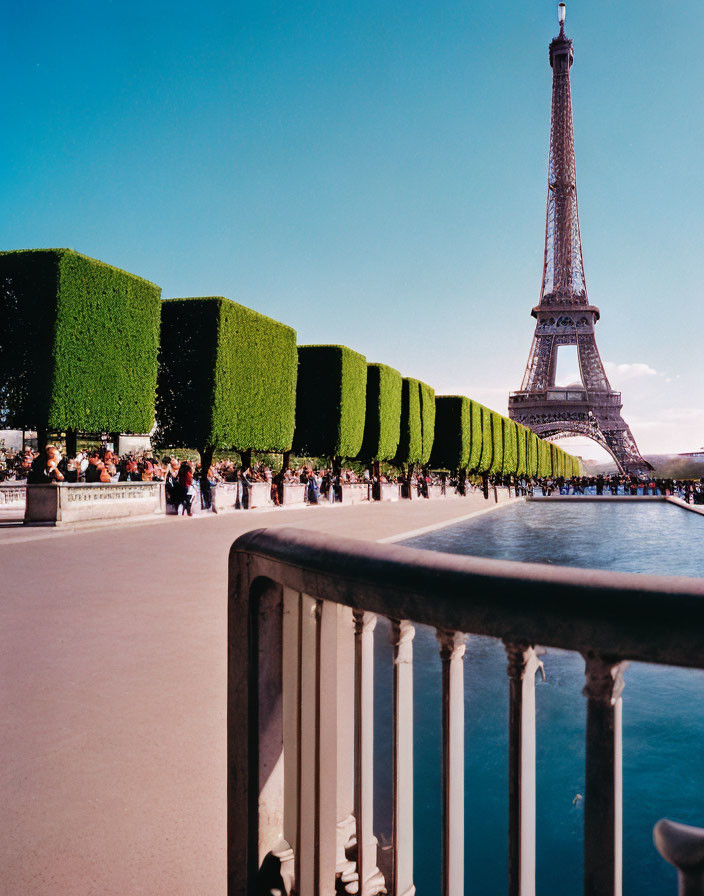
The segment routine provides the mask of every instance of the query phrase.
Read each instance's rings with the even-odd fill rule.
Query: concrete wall
[[[52,526],[89,521],[128,518],[146,517],[165,513],[164,484],[157,482],[121,482],[123,483],[30,485],[26,487],[25,524]]]

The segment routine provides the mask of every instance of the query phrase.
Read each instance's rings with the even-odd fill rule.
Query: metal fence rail
[[[229,591],[228,766],[228,883],[230,896],[275,890],[307,896],[347,892],[370,896],[383,890],[398,896],[413,895],[413,623],[435,627],[442,661],[443,815],[442,896],[460,896],[464,891],[464,687],[462,669],[466,632],[495,637],[506,644],[509,681],[509,896],[532,896],[535,892],[535,674],[541,665],[534,647],[539,644],[578,651],[585,657],[585,695],[587,699],[584,892],[590,896],[618,896],[622,878],[621,711],[625,670],[630,660],[704,668],[704,580],[561,568],[459,556],[337,538],[333,544],[325,535],[286,528],[253,531],[236,540],[230,554]],[[393,714],[393,833],[389,865],[381,870],[373,829],[373,639],[377,614],[390,618],[394,651]],[[679,868],[686,894],[703,894],[704,834],[660,824],[656,841],[662,853]]]

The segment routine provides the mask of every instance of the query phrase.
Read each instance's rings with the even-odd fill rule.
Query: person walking
[[[192,516],[192,503],[196,493],[193,478],[192,467],[189,461],[183,461],[180,466],[178,474],[178,481],[180,489],[180,504],[183,508],[183,515]]]
[[[309,473],[307,485],[308,499],[308,504],[318,504],[319,486],[317,477],[314,470]]]

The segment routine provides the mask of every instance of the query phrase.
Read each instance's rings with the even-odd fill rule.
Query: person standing
[[[192,503],[195,496],[195,489],[191,464],[187,461],[183,461],[179,469],[178,480],[180,491],[180,504],[184,509],[183,515],[192,516]]]

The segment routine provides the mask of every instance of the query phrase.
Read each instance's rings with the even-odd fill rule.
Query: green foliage
[[[539,446],[540,442],[536,434],[529,430],[528,432],[527,441],[528,448],[527,452],[528,458],[528,475],[532,478],[537,477],[539,468],[540,456]]]
[[[468,460],[468,469],[472,471],[478,470],[480,464],[482,453],[482,406],[473,400],[470,400],[470,411],[471,439],[470,452]]]
[[[358,455],[362,446],[365,423],[367,366],[365,357],[344,346],[330,345],[315,345],[298,347],[299,366],[294,443],[294,451],[299,454],[337,458],[352,458]]]
[[[400,436],[402,393],[402,377],[398,371],[384,364],[372,363],[367,365],[366,408],[363,443],[359,456],[362,461],[369,462],[393,459],[397,450]]]
[[[515,423],[517,442],[517,476],[524,477],[528,475],[528,430],[521,423]]]
[[[494,446],[492,428],[491,417],[493,412],[484,406],[480,406],[482,419],[482,446],[481,455],[478,467],[476,468],[478,473],[488,473],[492,470]]]
[[[470,402],[468,398],[461,396],[436,396],[435,434],[433,447],[430,458],[430,466],[435,469],[459,470],[468,467],[471,439]]]
[[[501,474],[503,467],[503,417],[495,411],[491,411],[491,424],[493,447],[493,458],[490,472],[494,474]]]
[[[397,466],[418,464],[422,462],[423,452],[420,388],[420,381],[412,378],[402,378],[402,392],[401,415],[399,444],[394,462]]]
[[[51,249],[0,252],[0,426],[30,429],[43,428],[55,431],[74,429],[85,433],[113,432],[148,433],[153,425],[159,339],[160,288],[148,281],[68,249]]]
[[[539,478],[545,478],[552,475],[552,462],[551,447],[549,443],[542,439],[538,439],[538,472],[537,474]]]
[[[434,389],[423,382],[419,382],[421,421],[421,437],[422,441],[421,464],[426,466],[430,460],[435,434],[435,418],[436,414],[435,393]]]
[[[163,443],[178,446],[265,451],[287,451],[291,446],[294,424],[297,367],[296,334],[293,329],[223,297],[169,299],[162,303],[162,338],[157,405],[160,438]]]
[[[518,435],[515,423],[508,418],[502,416],[503,434],[503,447],[504,445],[502,471],[504,475],[516,475],[518,467]]]

